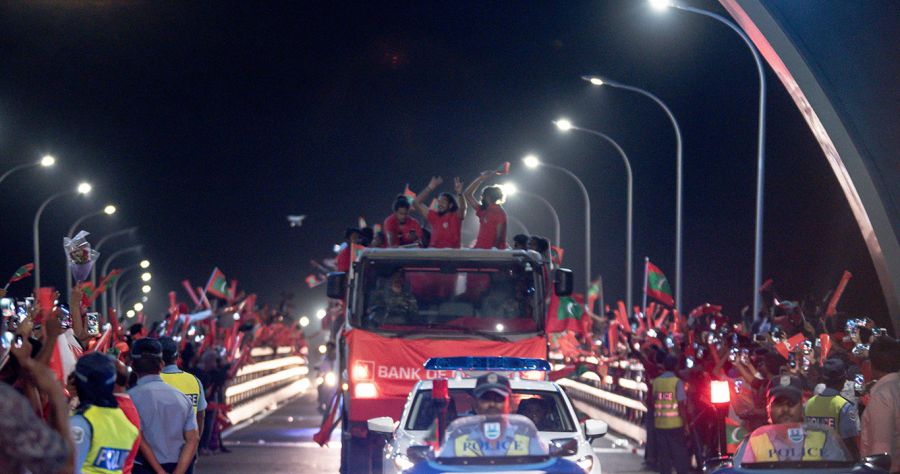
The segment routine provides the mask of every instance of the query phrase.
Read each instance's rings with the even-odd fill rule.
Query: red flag
[[[496,174],[501,176],[506,175],[508,175],[510,170],[510,162],[505,162],[499,166],[496,170]]]
[[[9,279],[7,285],[14,282],[19,281],[30,276],[32,271],[34,268],[34,263],[28,263],[18,268],[14,273]]]
[[[222,271],[215,267],[210,277],[204,290],[204,293],[211,294],[219,298],[228,300],[229,296],[229,291],[227,279]]]
[[[614,312],[617,320],[625,332],[630,333],[632,332],[631,324],[628,319],[627,312],[623,302],[621,301],[617,301],[617,308]]]
[[[415,192],[410,189],[408,183],[407,183],[403,192],[403,194],[411,204],[414,201],[417,196]]]
[[[320,282],[315,275],[309,274],[305,279],[305,281],[309,288],[313,288],[319,284]]]
[[[672,296],[672,291],[666,277],[662,271],[651,262],[647,261],[647,273],[646,290],[647,296],[651,297],[669,306],[674,306],[674,300]]]
[[[197,307],[201,305],[201,302],[199,298],[195,293],[189,280],[186,279],[181,282],[186,291],[188,295]]]
[[[820,365],[823,365],[825,360],[826,360],[832,346],[832,342],[829,334],[823,333],[819,335],[821,348],[820,361]]]

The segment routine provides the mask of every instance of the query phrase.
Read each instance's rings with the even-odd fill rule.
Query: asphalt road
[[[232,452],[203,456],[199,459],[195,472],[202,474],[225,473],[265,474],[286,473],[338,473],[340,460],[339,428],[336,430],[328,447],[320,447],[312,441],[313,434],[317,432],[321,419],[315,409],[315,393],[306,393],[281,407],[230,433],[225,440],[225,444]],[[593,443],[605,473],[642,473],[640,451],[635,451],[632,445],[626,440],[611,434]]]

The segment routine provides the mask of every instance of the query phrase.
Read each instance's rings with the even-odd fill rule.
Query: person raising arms
[[[487,249],[495,248],[500,249],[507,249],[506,240],[507,220],[505,212],[499,203],[503,198],[503,194],[499,186],[488,186],[483,189],[480,203],[475,199],[474,194],[477,188],[490,177],[496,173],[493,169],[481,173],[465,190],[464,196],[468,204],[476,209],[476,215],[479,219],[479,229],[474,248]]]
[[[467,208],[466,201],[461,198],[458,204],[455,196],[449,193],[440,193],[437,200],[437,209],[429,209],[423,202],[443,181],[439,175],[431,178],[427,187],[417,195],[413,202],[414,208],[423,215],[431,226],[431,234],[430,247],[437,248],[461,248],[461,232],[462,222],[465,217]],[[461,196],[463,190],[462,181],[458,177],[454,179],[454,188],[456,196]]]

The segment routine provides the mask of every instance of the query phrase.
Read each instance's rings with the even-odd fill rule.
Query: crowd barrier
[[[225,394],[226,404],[230,406],[228,417],[233,424],[239,423],[293,396],[306,390],[310,383],[307,377],[309,370],[306,359],[293,353],[292,347],[256,347],[250,352],[255,363],[243,365],[226,385]]]

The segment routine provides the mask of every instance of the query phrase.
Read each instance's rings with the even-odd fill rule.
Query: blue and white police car
[[[605,435],[609,427],[603,421],[591,419],[579,424],[572,402],[559,385],[547,380],[551,365],[546,360],[505,357],[452,357],[429,359],[425,365],[426,370],[447,374],[446,386],[449,397],[445,402],[448,422],[475,414],[473,390],[478,376],[492,371],[508,377],[512,391],[510,399],[510,414],[523,416],[533,424],[542,443],[550,448],[547,452],[576,464],[582,473],[601,474],[601,465],[591,446],[592,441]],[[432,398],[433,380],[422,380],[417,383],[409,395],[400,420],[392,420],[389,416],[368,419],[369,430],[387,437],[382,465],[384,474],[392,474],[404,472],[412,468],[416,460],[410,458],[410,447],[421,446],[423,448],[413,448],[412,452],[421,451],[436,438],[435,421],[439,404]]]

